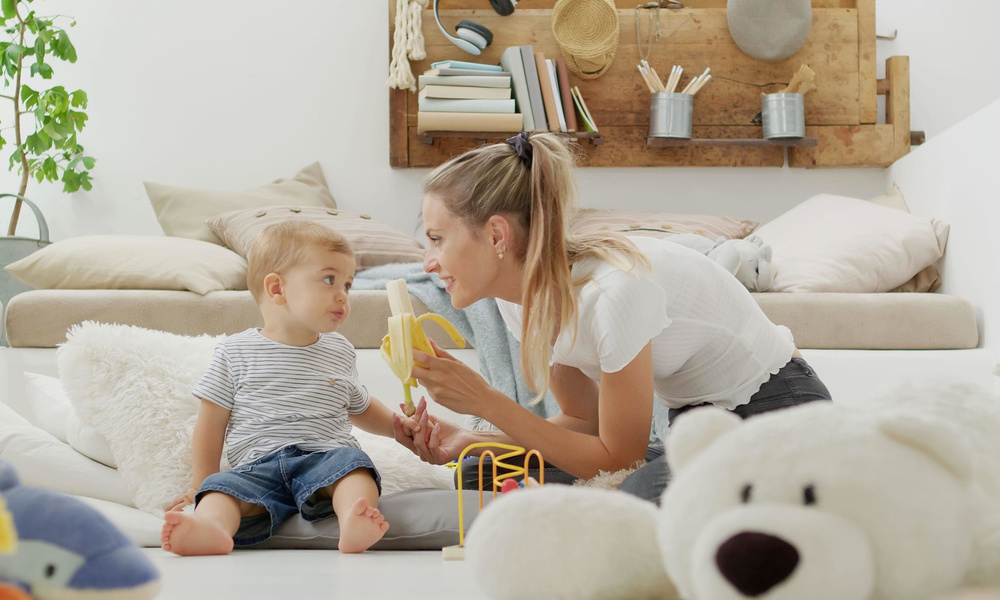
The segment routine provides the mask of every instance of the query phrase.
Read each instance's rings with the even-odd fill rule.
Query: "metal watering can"
[[[0,198],[20,199],[35,215],[38,225],[39,239],[12,236],[0,237],[0,302],[3,306],[4,325],[6,321],[5,315],[10,299],[17,294],[33,289],[19,280],[2,268],[23,258],[51,243],[49,239],[49,234],[47,224],[40,210],[34,203],[19,194],[0,194]],[[6,328],[2,327],[4,331],[0,338],[0,345],[7,345],[6,336]]]

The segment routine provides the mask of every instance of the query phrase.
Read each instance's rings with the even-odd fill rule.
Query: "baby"
[[[255,241],[248,257],[248,286],[263,315],[264,327],[247,329],[220,342],[207,372],[192,391],[201,401],[193,438],[193,473],[191,489],[168,506],[161,537],[162,549],[181,555],[227,554],[235,547],[260,543],[272,535],[279,524],[299,512],[309,522],[337,515],[340,530],[339,551],[360,554],[381,538],[389,527],[377,507],[381,479],[372,462],[350,432],[352,424],[372,433],[392,437],[394,414],[369,393],[358,379],[353,346],[337,330],[350,314],[349,292],[355,272],[355,257],[346,239],[332,230],[310,222],[290,221],[268,226]],[[225,441],[231,470],[218,472]],[[412,420],[398,416],[405,430],[419,429]],[[192,514],[179,511],[193,501],[196,507]]]

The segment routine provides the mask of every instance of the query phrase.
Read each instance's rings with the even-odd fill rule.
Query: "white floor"
[[[343,555],[336,551],[316,550],[247,550],[220,557],[179,557],[157,549],[146,549],[161,573],[162,589],[156,600],[198,600],[202,599],[269,600],[288,598],[327,598],[359,600],[401,599],[412,600],[478,600],[488,598],[477,586],[468,563],[442,560],[440,552],[369,552],[359,555]]]

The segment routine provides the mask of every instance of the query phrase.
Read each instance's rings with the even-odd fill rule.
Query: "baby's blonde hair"
[[[348,241],[344,236],[329,228],[309,221],[295,221],[291,220],[273,224],[264,229],[255,240],[247,257],[248,262],[247,281],[248,287],[255,300],[259,303],[264,292],[264,278],[271,273],[280,274],[297,265],[306,258],[308,251],[320,248],[354,257],[354,253]]]

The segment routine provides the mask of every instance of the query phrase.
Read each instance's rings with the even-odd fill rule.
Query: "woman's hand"
[[[425,398],[421,398],[416,407],[416,411],[412,418],[417,423],[417,427],[411,429],[409,433],[401,418],[394,415],[394,436],[397,441],[408,448],[426,462],[434,464],[444,464],[458,458],[464,448],[475,441],[468,431],[451,422],[435,418],[426,411],[427,406]]]
[[[432,356],[417,350],[413,351],[414,366],[411,374],[436,402],[455,412],[483,417],[488,395],[493,389],[481,375],[431,341],[437,356]]]
[[[177,511],[181,511],[186,506],[194,503],[194,498],[197,493],[197,489],[191,486],[188,490],[168,504],[165,509],[166,512]]]

